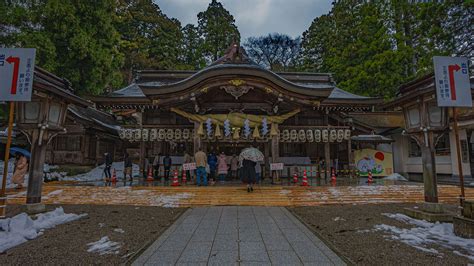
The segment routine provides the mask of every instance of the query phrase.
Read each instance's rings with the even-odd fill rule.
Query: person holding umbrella
[[[250,147],[245,149],[241,152],[239,156],[239,160],[242,166],[242,178],[243,182],[247,183],[247,192],[253,191],[253,184],[255,183],[256,175],[255,167],[257,162],[265,160],[262,153],[251,145]]]

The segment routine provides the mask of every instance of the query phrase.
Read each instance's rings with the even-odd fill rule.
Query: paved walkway
[[[132,264],[134,265],[271,265],[346,265],[343,261],[290,213],[284,207],[252,207],[232,206],[230,207],[207,207],[190,209],[184,214],[156,241]]]

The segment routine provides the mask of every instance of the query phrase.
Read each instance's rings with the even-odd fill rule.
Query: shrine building
[[[271,162],[282,162],[286,165],[318,164],[325,168],[349,169],[353,162],[352,150],[356,147],[354,136],[371,134],[374,128],[351,118],[351,114],[361,115],[373,112],[376,106],[382,103],[383,99],[356,95],[338,88],[330,74],[316,73],[273,72],[258,65],[249,58],[243,48],[233,44],[221,58],[199,71],[149,70],[138,71],[134,80],[129,86],[102,96],[90,97],[98,109],[113,111],[122,128],[119,133],[124,150],[142,163],[144,158],[152,159],[156,154],[167,154],[181,158],[185,150],[193,155],[200,147],[207,152],[219,152],[224,151],[226,155],[239,154],[241,149],[251,144],[259,148],[265,155],[265,170]],[[386,139],[374,140],[362,138],[364,142],[382,143],[391,141]],[[173,163],[183,163],[175,159]]]

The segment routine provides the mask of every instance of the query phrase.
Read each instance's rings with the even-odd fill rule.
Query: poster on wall
[[[393,157],[392,153],[371,149],[363,149],[357,150],[354,153],[355,162],[360,176],[367,176],[369,169],[372,173],[372,176],[387,176],[393,173]]]

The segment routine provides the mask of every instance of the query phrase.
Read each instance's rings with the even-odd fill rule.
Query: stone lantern
[[[32,213],[44,211],[45,207],[41,202],[41,196],[44,174],[43,170],[47,145],[52,138],[57,135],[66,132],[64,125],[67,113],[67,108],[69,104],[75,104],[81,106],[87,106],[91,104],[74,94],[69,82],[39,68],[35,68],[33,88],[33,94],[31,102],[19,102],[16,120],[16,128],[25,134],[31,146],[31,155],[29,169],[29,176],[27,192],[27,210]]]

